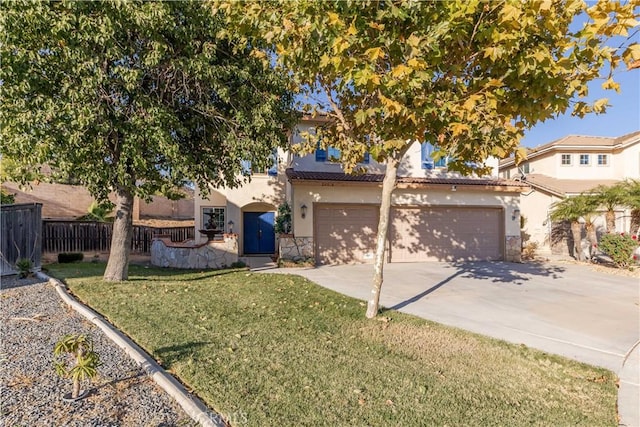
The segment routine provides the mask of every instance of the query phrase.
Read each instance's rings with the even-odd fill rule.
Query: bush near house
[[[617,234],[605,234],[601,239],[599,249],[611,258],[615,265],[620,268],[628,268],[637,262],[637,257],[634,253],[638,247],[638,236],[623,233]]]

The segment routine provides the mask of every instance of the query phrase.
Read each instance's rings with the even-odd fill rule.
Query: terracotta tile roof
[[[569,194],[578,194],[592,189],[600,185],[612,185],[620,181],[612,180],[583,180],[559,179],[540,174],[527,174],[525,182],[533,187],[547,191],[563,197]]]
[[[490,178],[460,177],[398,177],[397,182],[401,184],[407,184],[456,185],[467,185],[509,187],[526,187],[527,185],[517,181],[488,177]],[[296,171],[290,168],[286,170],[286,174],[290,181],[328,181],[351,182],[376,183],[382,183],[384,175],[380,174],[350,174],[330,172],[304,171]]]

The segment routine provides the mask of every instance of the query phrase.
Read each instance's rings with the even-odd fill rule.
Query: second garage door
[[[316,263],[324,264],[372,263],[374,258],[376,233],[377,229],[379,207],[374,205],[353,205],[319,204],[314,206],[314,214],[316,250]]]
[[[503,259],[502,243],[504,239],[503,225],[503,212],[502,208],[470,207],[443,207],[419,208],[393,208],[390,225],[390,262],[399,262],[477,260],[498,260]]]

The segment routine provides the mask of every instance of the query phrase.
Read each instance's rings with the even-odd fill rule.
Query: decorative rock
[[[294,237],[290,235],[280,236],[279,241],[279,255],[281,259],[297,261],[304,259],[313,258],[313,237]]]
[[[207,268],[220,269],[232,264],[238,260],[238,252],[237,235],[233,234],[225,234],[223,240],[209,241],[203,244],[196,244],[192,241],[179,242],[171,242],[168,237],[159,236],[154,239],[151,248],[151,263],[156,266],[177,268],[182,269],[200,269]]]

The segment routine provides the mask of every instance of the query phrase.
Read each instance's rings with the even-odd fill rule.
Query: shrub
[[[628,268],[634,261],[634,252],[638,247],[638,237],[629,235],[624,233],[619,234],[607,234],[602,237],[599,245],[599,249],[610,257],[616,266],[620,268]]]
[[[84,257],[83,253],[62,253],[58,254],[58,263],[69,263],[77,261],[82,261]]]
[[[235,261],[237,262],[233,262],[230,267],[233,268],[245,268],[246,266],[246,264],[242,261]]]
[[[538,243],[534,241],[530,241],[525,244],[525,245],[522,250],[522,259],[525,260],[531,260],[535,259],[538,248]]]
[[[32,264],[31,260],[26,258],[21,258],[23,259],[19,259],[16,263],[16,267],[18,271],[18,274],[19,278],[25,278],[29,276],[31,272],[32,268]]]

